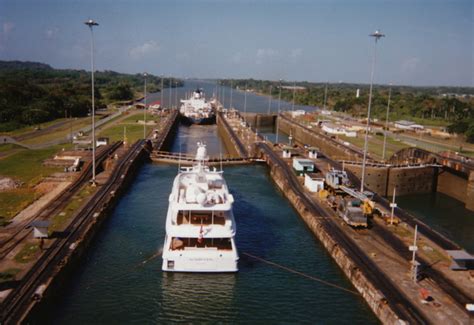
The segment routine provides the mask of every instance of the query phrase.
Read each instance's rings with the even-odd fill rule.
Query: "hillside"
[[[86,116],[89,112],[91,105],[90,72],[83,70],[61,69],[55,69],[46,64],[35,62],[7,61],[0,61],[0,131],[10,131],[25,125],[32,125],[49,121],[60,117],[69,116],[75,117]],[[96,71],[95,76],[95,91],[96,107],[101,107],[113,102],[131,100],[140,96],[143,90],[143,76],[139,74],[125,74],[112,71]],[[148,75],[147,80],[148,92],[155,92],[160,90],[161,80],[158,76]],[[169,87],[170,81],[168,77],[164,82],[164,88]],[[178,85],[182,86],[182,81],[178,81]],[[172,86],[176,80],[172,80]]]

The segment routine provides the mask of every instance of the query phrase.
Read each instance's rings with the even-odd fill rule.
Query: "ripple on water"
[[[102,324],[198,322],[229,323],[354,323],[375,324],[377,320],[361,298],[260,262],[241,253],[247,252],[348,288],[350,284],[322,247],[314,238],[292,208],[272,184],[264,167],[258,166],[229,167],[225,169],[225,177],[236,199],[234,210],[237,224],[237,245],[240,253],[239,272],[235,274],[186,274],[161,272],[161,257],[141,263],[157,252],[163,243],[168,196],[176,170],[176,166],[154,165],[145,165],[139,172],[132,186],[119,203],[90,249],[59,300],[45,309],[37,319],[43,321],[52,318],[52,323],[65,324]]]

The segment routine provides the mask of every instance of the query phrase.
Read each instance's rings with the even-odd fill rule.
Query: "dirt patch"
[[[16,181],[11,178],[7,177],[1,177],[0,175],[0,192],[2,191],[6,191],[18,188],[20,185],[21,187],[21,183]]]

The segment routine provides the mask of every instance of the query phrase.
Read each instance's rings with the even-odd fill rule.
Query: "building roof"
[[[397,121],[394,123],[406,126],[411,126],[417,123],[414,123],[416,122],[404,120],[400,120],[398,121]]]
[[[313,161],[309,159],[299,158],[295,158],[293,159],[302,165],[307,165],[314,166],[314,162]]]
[[[468,253],[464,250],[447,250],[446,252],[455,260],[474,261],[474,256]]]
[[[46,228],[50,225],[50,221],[48,220],[35,220],[30,223],[31,228],[32,227],[39,228]]]

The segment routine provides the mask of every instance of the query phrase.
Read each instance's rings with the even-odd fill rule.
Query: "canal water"
[[[165,107],[173,107],[180,106],[180,99],[186,99],[198,88],[203,89],[206,97],[209,101],[213,95],[219,93],[219,97],[225,108],[229,108],[231,103],[231,88],[224,86],[218,86],[215,80],[185,80],[183,87],[173,88],[165,88],[161,97],[161,93],[152,93],[147,95],[147,102],[150,103],[154,101],[160,101],[163,96],[163,103]],[[274,98],[270,101],[270,97],[255,94],[251,92],[247,92],[247,100],[246,111],[249,112],[268,113],[266,112],[277,113],[279,105],[282,111],[292,109],[292,102],[280,101]],[[243,112],[245,109],[245,92],[240,90],[232,89],[232,107]],[[315,107],[294,104],[294,110],[300,110],[313,111]]]
[[[442,193],[429,193],[427,194],[412,195],[397,197],[396,199],[399,206],[411,212],[417,217],[464,248],[474,255],[474,212],[466,209],[464,203],[448,196]]]
[[[236,242],[240,254],[239,272],[235,274],[191,274],[165,273],[161,271],[161,257],[156,255],[161,249],[165,233],[165,221],[171,185],[177,172],[177,166],[146,164],[139,171],[135,180],[118,204],[79,266],[65,285],[65,289],[34,318],[39,323],[71,324],[130,323],[142,324],[183,322],[188,323],[206,322],[217,323],[306,323],[337,324],[341,323],[374,324],[379,322],[363,299],[359,296],[286,271],[253,259],[243,254],[249,253],[351,290],[355,290],[322,246],[314,237],[270,179],[266,167],[262,165],[253,165],[224,168],[224,175],[235,198],[234,210],[237,226]],[[205,135],[209,129],[203,129],[202,133],[189,129],[195,139]],[[184,147],[181,136],[174,144],[173,152]]]

